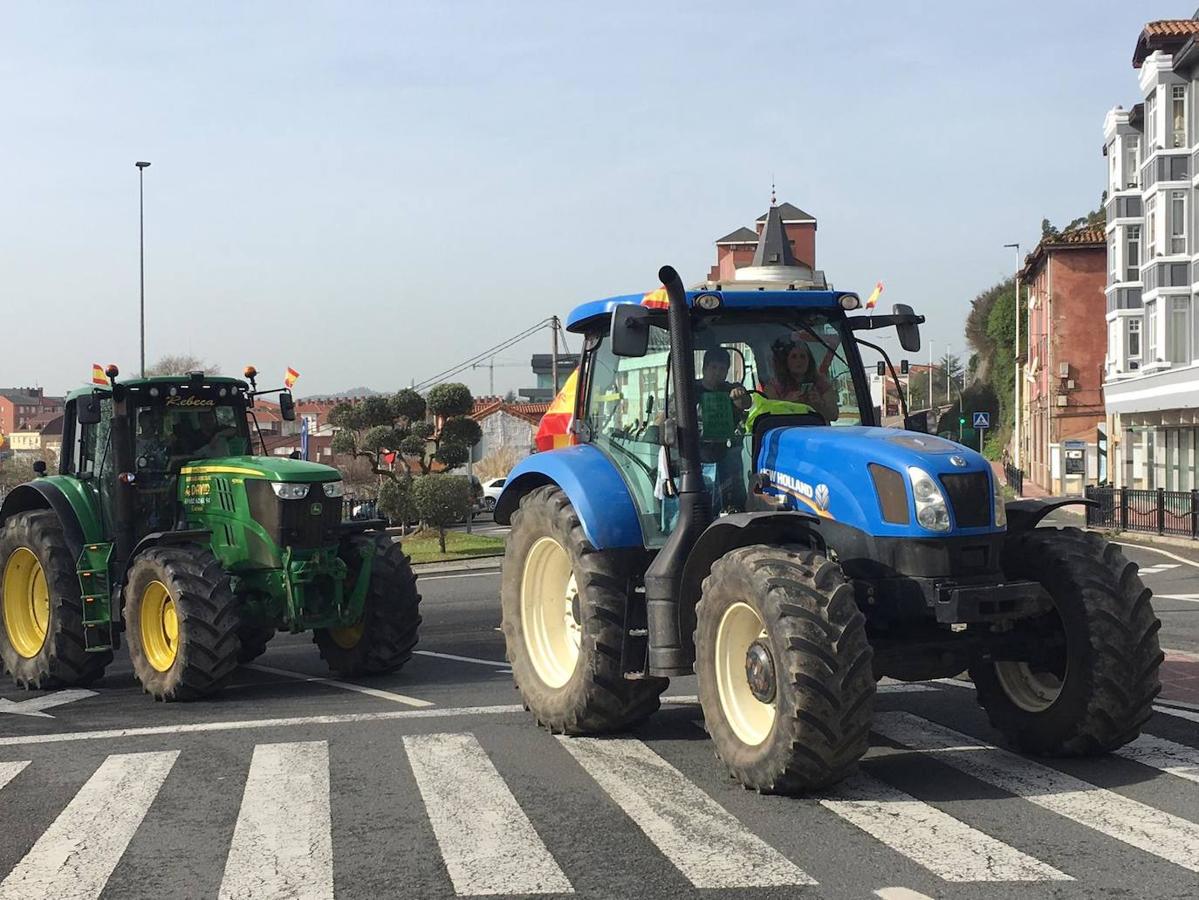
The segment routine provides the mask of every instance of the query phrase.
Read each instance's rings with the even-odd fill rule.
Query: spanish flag
[[[300,376],[298,372],[289,366],[285,371],[284,382],[285,386],[289,391]]]
[[[884,289],[883,281],[878,281],[873,290],[867,299],[865,305],[865,309],[873,309],[882,293]]]
[[[665,287],[661,287],[645,294],[641,301],[641,305],[648,308],[657,309],[667,309],[669,306],[669,297]]]
[[[97,385],[108,386],[110,383],[103,367],[98,364],[93,364],[92,375],[92,384]]]
[[[570,428],[573,418],[577,392],[578,371],[576,368],[568,377],[561,390],[551,403],[541,420],[535,438],[535,444],[538,451],[545,451],[572,445],[576,442]]]

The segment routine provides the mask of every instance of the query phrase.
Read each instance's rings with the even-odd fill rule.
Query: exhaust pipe
[[[647,674],[657,676],[691,674],[693,667],[691,655],[685,648],[690,646],[690,636],[683,635],[679,594],[683,567],[698,537],[712,521],[708,492],[703,481],[696,407],[694,357],[690,315],[682,282],[677,272],[670,266],[663,266],[658,275],[669,297],[668,318],[671,349],[671,376],[674,388],[674,410],[665,410],[676,420],[679,461],[678,499],[679,515],[674,530],[647,570],[644,578],[649,644]]]

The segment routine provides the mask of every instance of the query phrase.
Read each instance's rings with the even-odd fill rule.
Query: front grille
[[[947,496],[957,527],[963,528],[984,527],[990,525],[992,513],[992,498],[989,479],[985,472],[944,474],[939,477],[946,491]]]
[[[311,483],[307,497],[295,500],[282,500],[276,497],[269,481],[247,479],[246,485],[249,496],[251,513],[281,547],[290,547],[297,550],[305,550],[336,545],[342,519],[342,503],[340,498],[327,498],[320,483]]]

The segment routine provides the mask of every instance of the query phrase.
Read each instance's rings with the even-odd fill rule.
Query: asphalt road
[[[955,897],[1195,897],[1199,877],[1199,714],[1179,708],[1155,716],[1139,744],[1104,759],[1033,761],[999,749],[968,684],[949,682],[884,687],[879,696],[876,734],[861,775],[834,791],[802,800],[756,796],[731,782],[713,758],[690,677],[673,681],[663,710],[641,729],[617,740],[560,740],[535,727],[521,708],[503,659],[495,572],[425,576],[421,653],[399,675],[351,684],[331,682],[307,636],[278,636],[257,668],[245,668],[219,701],[157,705],[141,694],[123,657],[90,695],[27,694],[4,687],[0,699],[41,704],[45,716],[17,715],[0,702],[0,899],[52,897],[441,897],[548,892],[596,897]],[[1199,570],[1147,550],[1128,549],[1156,591],[1177,598],[1199,595]],[[1163,646],[1199,650],[1199,601],[1159,601]]]

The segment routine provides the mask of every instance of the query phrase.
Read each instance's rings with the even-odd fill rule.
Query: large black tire
[[[1135,739],[1152,712],[1152,704],[1160,689],[1158,670],[1163,657],[1157,635],[1160,625],[1150,603],[1151,593],[1119,548],[1097,535],[1075,529],[1042,528],[1008,536],[1002,555],[1004,576],[1039,581],[1052,596],[1055,611],[1017,626],[1037,634],[1065,633],[1065,649],[1056,659],[1021,670],[1021,664],[977,660],[969,667],[979,701],[996,729],[1018,750],[1049,756],[1081,756],[1109,752]],[[1047,692],[1036,702],[1021,689],[1030,673],[1045,681],[1046,674],[1053,675],[1048,681],[1058,692]]]
[[[716,752],[734,778],[747,788],[764,793],[798,794],[823,788],[845,778],[868,748],[875,692],[871,649],[866,636],[865,621],[839,566],[815,551],[799,547],[752,545],[733,550],[715,562],[704,583],[697,611],[696,660],[701,705]],[[752,652],[758,660],[768,651],[769,667],[759,669],[758,694],[749,689],[746,661]]]
[[[32,553],[41,571],[49,601],[48,617],[41,646],[34,652],[20,653],[10,633],[7,615],[0,625],[0,655],[5,669],[19,686],[34,689],[86,685],[101,677],[113,657],[112,650],[89,652],[85,650],[81,592],[74,560],[57,515],[50,511],[28,511],[9,516],[0,532],[0,610],[4,609],[4,585],[9,563],[21,549]],[[28,555],[18,554],[28,563]],[[33,646],[25,646],[26,651],[34,651]]]
[[[240,616],[237,600],[230,587],[230,578],[208,548],[194,545],[152,547],[137,556],[130,567],[124,595],[126,633],[133,670],[145,692],[162,701],[188,701],[214,696],[225,687],[238,664]],[[156,584],[166,588],[177,635],[162,646],[163,618],[155,608]]]
[[[313,639],[332,672],[345,676],[380,675],[396,671],[409,661],[418,642],[421,619],[419,608],[421,599],[409,558],[398,543],[385,534],[378,532],[353,535],[342,541],[341,554],[349,569],[345,590],[350,590],[354,584],[363,559],[361,552],[362,546],[373,544],[375,550],[362,619],[359,625],[346,629],[316,629]]]
[[[659,696],[669,683],[665,678],[626,679],[623,675],[621,656],[625,630],[626,608],[633,573],[630,559],[615,551],[596,551],[587,540],[572,505],[560,488],[550,485],[537,488],[526,495],[513,516],[502,573],[501,599],[507,658],[512,665],[514,678],[525,705],[540,724],[553,732],[574,735],[604,733],[626,729],[644,720],[660,707]],[[558,558],[577,587],[577,603],[573,604],[573,625],[578,651],[573,668],[564,665],[560,677],[550,675],[543,658],[529,650],[535,634],[545,635],[536,622],[526,623],[522,614],[522,595],[533,548],[548,537],[566,556]],[[551,544],[540,544],[549,553],[558,554]]]
[[[276,629],[272,627],[243,624],[238,633],[240,647],[238,655],[238,663],[243,664],[251,662],[261,656],[266,651],[268,643],[276,633]]]

